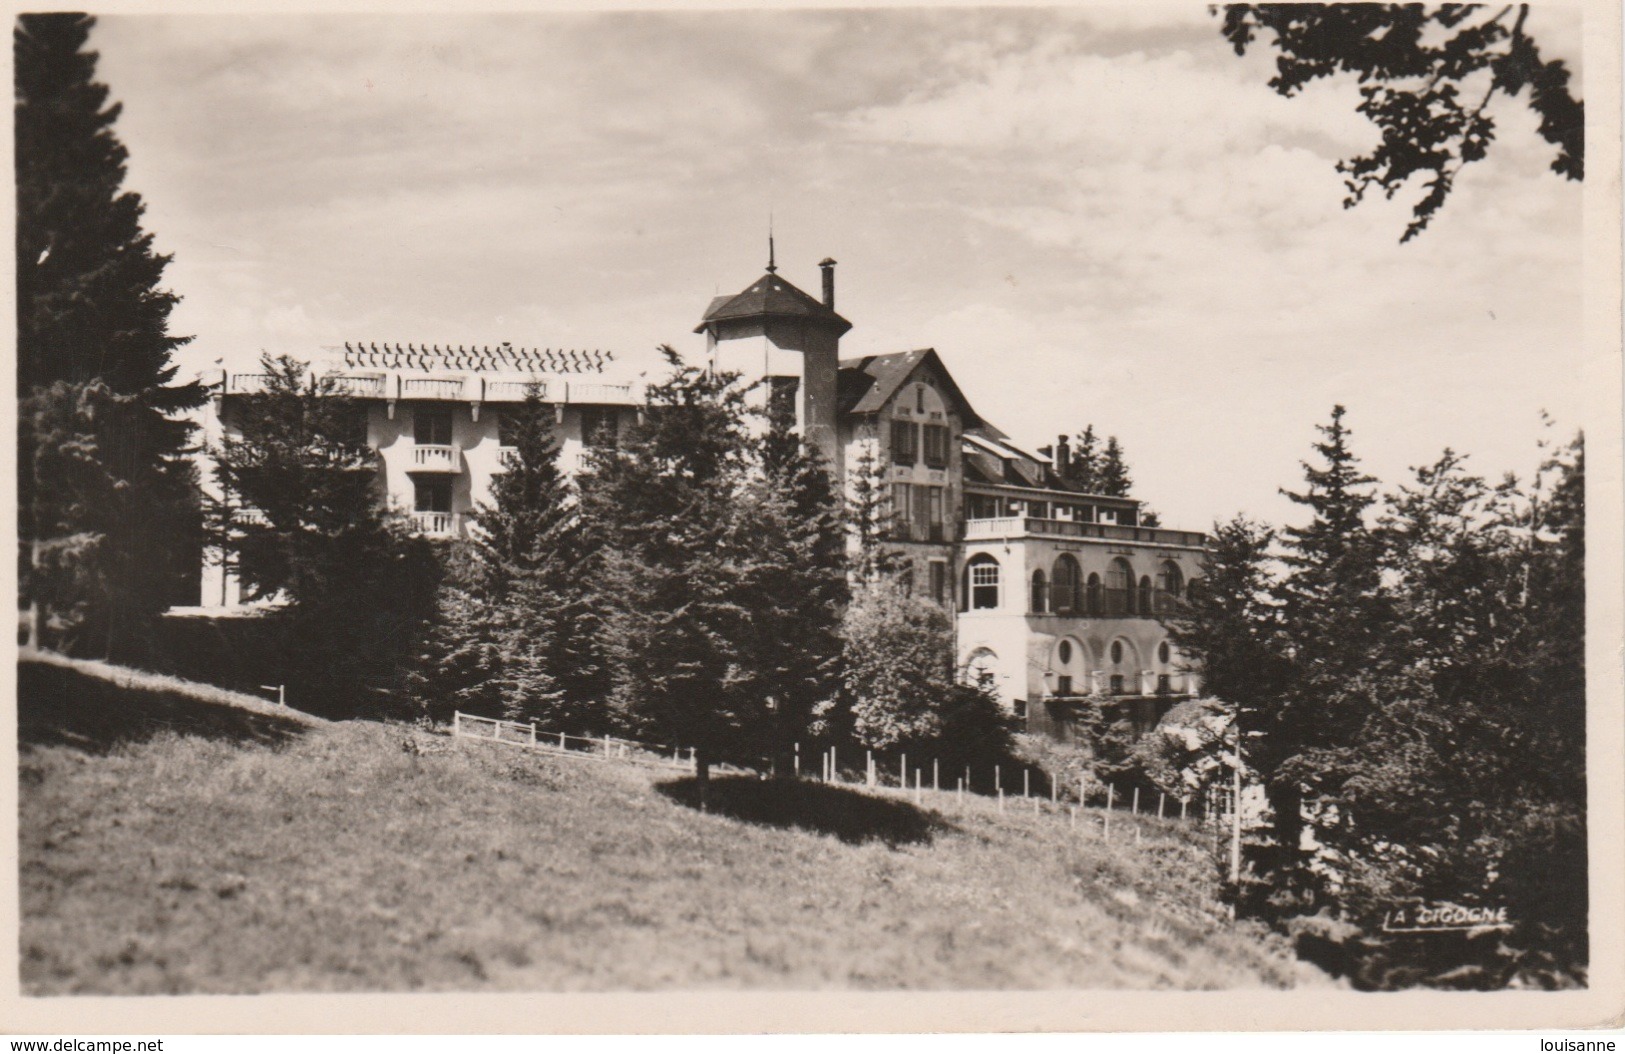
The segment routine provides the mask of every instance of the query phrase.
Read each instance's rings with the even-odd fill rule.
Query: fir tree
[[[559,468],[552,407],[542,400],[539,386],[531,385],[521,406],[503,412],[504,466],[491,485],[491,501],[475,509],[469,556],[457,562],[442,589],[438,622],[418,667],[416,686],[441,718],[448,709],[501,714],[511,721],[538,721],[553,731],[602,732],[602,716],[593,712],[602,697],[601,664],[595,652],[592,612],[583,595],[584,559],[574,494]]]
[[[25,546],[23,591],[34,602],[54,603],[55,645],[124,652],[156,613],[173,601],[185,571],[197,567],[197,516],[193,470],[184,456],[191,427],[173,415],[202,403],[197,384],[175,385],[171,353],[189,339],[168,336],[167,319],[178,298],[158,287],[170,257],[153,252],[152,236],[141,229],[142,201],[122,188],[127,154],[112,130],[121,108],[107,104],[108,89],[94,81],[96,54],[83,50],[95,20],[78,14],[21,15],[14,31],[17,249],[20,534]]]
[[[1100,471],[1100,455],[1099,442],[1091,423],[1075,436],[1066,478],[1086,493],[1101,493],[1099,477]]]
[[[1372,477],[1363,474],[1349,445],[1349,430],[1343,425],[1344,407],[1334,406],[1330,424],[1318,427],[1324,439],[1313,446],[1321,464],[1302,463],[1307,486],[1303,492],[1281,491],[1290,501],[1311,510],[1309,523],[1283,528],[1283,560],[1289,571],[1283,586],[1287,622],[1292,628],[1292,644],[1298,663],[1315,678],[1330,679],[1364,664],[1367,646],[1384,626],[1380,615],[1380,543],[1365,519],[1375,500]]]
[[[771,712],[760,693],[749,644],[752,611],[743,600],[756,545],[749,517],[739,515],[748,469],[744,395],[734,376],[690,368],[667,347],[672,378],[649,389],[645,418],[620,449],[598,451],[581,488],[584,525],[599,547],[591,599],[602,621],[601,639],[609,672],[611,704],[630,732],[695,749],[698,791],[705,804],[710,766],[721,759],[758,765],[770,744]]]
[[[1122,449],[1116,436],[1110,436],[1099,461],[1095,483],[1097,493],[1109,496],[1125,497],[1130,494],[1132,487],[1132,480]]]
[[[842,645],[840,618],[848,598],[845,527],[830,473],[818,452],[776,420],[757,444],[758,475],[743,495],[744,507],[756,544],[743,585],[743,601],[751,612],[748,641],[759,692],[771,700],[772,724],[769,747],[778,773],[790,773],[792,746],[804,737],[817,707],[837,693]]]
[[[237,431],[211,452],[219,498],[209,509],[210,532],[223,560],[237,575],[246,596],[280,601],[290,685],[298,682],[305,694],[338,700],[362,688],[393,688],[430,617],[439,577],[439,562],[427,540],[410,536],[407,526],[382,505],[376,453],[367,441],[364,405],[344,394],[333,379],[312,376],[305,366],[289,357],[263,357],[264,391],[246,398],[236,419]]]
[[[856,580],[865,584],[896,573],[899,555],[886,543],[895,534],[895,515],[885,481],[884,466],[877,458],[873,446],[866,444],[854,461],[851,470],[850,497],[846,507],[846,517],[854,550],[853,573]]]

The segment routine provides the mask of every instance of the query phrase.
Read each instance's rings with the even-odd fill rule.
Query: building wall
[[[1063,694],[1082,697],[1097,687],[1094,675],[1122,675],[1126,694],[1156,694],[1159,676],[1168,675],[1173,694],[1196,690],[1196,679],[1162,623],[1153,617],[1094,617],[1033,611],[1032,572],[1043,569],[1047,579],[1063,551],[1078,561],[1084,581],[1092,571],[1105,578],[1109,563],[1120,555],[1130,560],[1137,576],[1153,575],[1164,559],[1181,564],[1186,582],[1199,575],[1196,550],[1146,545],[1123,545],[1028,537],[1004,539],[967,542],[959,552],[960,610],[956,620],[958,662],[962,668],[987,667],[1003,699],[1011,705],[1026,704],[1030,723],[1042,725],[1043,716],[1036,706]],[[978,557],[997,561],[1000,581],[997,608],[977,609],[965,569]],[[1162,658],[1162,644],[1168,644],[1168,658]],[[1113,660],[1114,642],[1122,654]],[[1064,661],[1060,642],[1068,642]]]
[[[923,365],[874,413],[848,416],[840,422],[840,441],[847,473],[844,492],[852,499],[855,480],[851,475],[867,453],[876,470],[876,483],[892,496],[896,484],[942,488],[943,520],[938,538],[912,529],[894,536],[887,546],[902,563],[916,595],[939,600],[948,611],[954,611],[958,589],[955,548],[963,513],[961,442],[963,419],[940,375]],[[948,430],[946,465],[937,469],[924,463],[923,444],[912,464],[900,464],[893,460],[893,431],[902,425],[943,424]],[[933,592],[933,565],[940,566],[941,593]]]
[[[457,448],[459,461],[456,472],[421,473],[426,477],[450,479],[453,513],[458,517],[453,534],[466,531],[466,517],[477,505],[490,501],[492,481],[503,469],[501,438],[501,414],[520,405],[517,401],[490,401],[475,407],[471,402],[403,399],[395,402],[392,416],[389,404],[382,400],[364,402],[368,443],[378,452],[380,488],[390,509],[405,514],[413,511],[416,503],[414,476],[415,425],[418,414],[431,408],[448,410],[452,424],[451,445]],[[578,471],[587,450],[583,427],[586,412],[615,414],[620,435],[635,424],[638,410],[630,405],[586,404],[551,404],[555,419],[554,437],[560,446],[560,466],[567,475]],[[199,602],[205,608],[234,607],[243,602],[238,582],[222,566],[217,553],[205,553]],[[206,448],[228,437],[239,437],[238,416],[242,411],[244,397],[227,395],[205,404],[200,423]],[[200,465],[204,494],[218,500],[206,455]]]
[[[837,480],[844,478],[844,452],[838,435],[836,394],[839,337],[828,325],[778,317],[717,321],[707,331],[708,353],[717,370],[739,374],[748,383],[767,377],[792,377],[798,379],[797,428],[829,463]],[[765,386],[754,391],[748,399],[760,408],[767,397]]]

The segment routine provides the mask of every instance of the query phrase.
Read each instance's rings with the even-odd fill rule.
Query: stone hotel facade
[[[1161,623],[1200,575],[1205,539],[1201,533],[1143,526],[1136,499],[1082,493],[1066,482],[1067,441],[1029,452],[978,415],[932,348],[842,359],[839,341],[853,326],[835,311],[834,260],[822,261],[822,296],[813,298],[780,276],[773,264],[739,294],[714,298],[699,322],[712,365],[760,383],[751,398],[774,401],[825,456],[843,487],[866,455],[891,497],[894,547],[908,558],[903,571],[915,590],[955,612],[958,661],[969,675],[990,675],[1002,700],[1025,717],[1029,729],[1066,739],[1087,698],[1104,695],[1142,730],[1199,685]],[[467,532],[467,514],[487,497],[493,476],[504,470],[505,409],[523,401],[528,384],[537,383],[554,409],[564,468],[574,472],[587,448],[615,442],[637,420],[644,398],[642,378],[624,375],[608,352],[527,348],[347,343],[313,355],[312,366],[365,403],[369,443],[379,452],[381,483],[391,503],[410,515],[425,534],[453,538]],[[210,443],[234,432],[265,379],[255,373],[218,370],[204,377],[212,396],[204,411],[204,435]],[[205,609],[235,608],[242,600],[231,574],[217,560],[205,561],[201,602]]]

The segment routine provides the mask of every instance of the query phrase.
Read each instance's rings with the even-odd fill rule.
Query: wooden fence
[[[490,741],[580,759],[613,760],[692,772],[695,768],[694,751],[610,736],[592,737],[576,736],[539,729],[535,723],[512,722],[454,711],[452,737]]]
[[[1081,823],[1099,827],[1099,837],[1113,841],[1114,815],[1119,829],[1127,822],[1137,843],[1142,836],[1139,820],[1182,821],[1207,827],[1223,827],[1232,820],[1234,804],[1229,788],[1213,787],[1205,798],[1181,800],[1161,793],[1143,795],[1137,787],[1121,795],[1113,784],[1105,785],[1104,802],[1090,808],[1085,805],[1091,788],[1084,784],[1063,791],[1058,783],[1047,783],[1047,791],[1035,787],[1031,769],[1024,766],[1007,774],[999,766],[991,773],[995,791],[992,795],[973,790],[967,770],[948,778],[937,763],[911,764],[905,755],[895,759],[895,769],[867,751],[862,773],[853,779],[844,775],[836,747],[823,750],[818,777],[824,782],[888,796],[902,796],[914,803],[940,809],[982,809],[1059,819],[1075,828]],[[514,722],[455,712],[452,727],[452,737],[488,741],[575,759],[624,762],[686,772],[695,770],[694,751],[610,736],[586,737],[540,729],[533,723]],[[796,777],[812,776],[803,765],[799,743],[795,752]]]

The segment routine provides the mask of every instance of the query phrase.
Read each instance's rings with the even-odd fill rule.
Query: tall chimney
[[[1070,450],[1067,436],[1063,435],[1058,438],[1055,450],[1054,464],[1058,475],[1064,480],[1069,477],[1070,469]]]
[[[834,259],[826,257],[819,263],[822,273],[823,304],[832,310],[835,306],[835,296],[834,269],[837,263]]]

